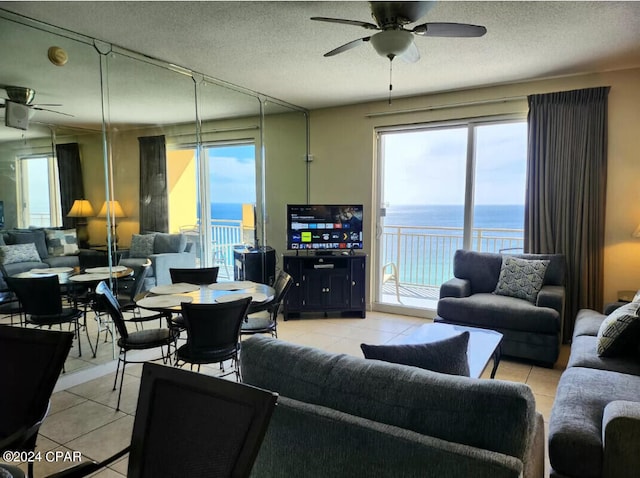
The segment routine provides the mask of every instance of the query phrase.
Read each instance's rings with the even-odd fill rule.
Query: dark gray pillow
[[[158,233],[155,234],[154,253],[177,253],[184,252],[188,240],[184,234],[178,234]]]
[[[19,231],[10,231],[9,234],[11,244],[23,244],[34,243],[40,259],[44,259],[48,258],[48,247],[46,242],[46,238],[44,230],[37,229],[39,230]]]
[[[469,376],[469,369],[467,351],[470,333],[466,331],[458,335],[438,341],[420,344],[392,345],[374,345],[360,344],[365,358],[413,366],[437,372],[453,375]]]
[[[543,286],[546,270],[550,261],[548,260],[531,260],[518,258],[514,257],[504,256],[498,281],[494,294],[508,296],[523,299],[535,304],[539,292]]]
[[[130,246],[129,257],[134,258],[147,258],[154,253],[154,249],[155,235],[151,234],[143,235],[133,234]]]

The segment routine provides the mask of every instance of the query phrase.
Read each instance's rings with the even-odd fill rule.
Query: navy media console
[[[356,314],[362,318],[366,318],[365,287],[366,261],[366,254],[356,253],[349,255],[318,255],[302,253],[283,255],[283,269],[293,277],[294,282],[287,295],[284,302],[284,319],[288,320],[292,315],[300,316],[304,312],[322,312],[325,316],[329,313]]]

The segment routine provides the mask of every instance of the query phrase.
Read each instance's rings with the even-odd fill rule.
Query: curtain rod
[[[251,125],[253,126],[237,127],[223,128],[204,131],[200,131],[202,135],[214,133],[221,133],[234,132],[254,130],[258,130],[260,126],[256,125]],[[188,136],[193,136],[197,133],[193,132],[182,133],[172,134],[171,136],[175,137]]]
[[[370,113],[365,115],[366,118],[370,118],[401,114],[424,112],[436,110],[446,109],[471,106],[502,103],[525,100],[527,96],[514,96],[512,97],[507,97],[491,99],[454,103],[421,107],[402,110],[386,111]]]

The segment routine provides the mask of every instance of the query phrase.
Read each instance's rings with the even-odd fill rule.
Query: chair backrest
[[[196,285],[211,284],[217,282],[219,267],[210,267],[206,268],[169,268],[172,283],[187,283]]]
[[[209,351],[232,348],[237,345],[242,322],[246,315],[251,302],[251,296],[231,302],[203,304],[182,303],[182,314],[184,318],[187,332],[187,342],[191,355],[195,355]]]
[[[99,310],[105,310],[110,316],[117,329],[120,336],[124,339],[128,338],[128,333],[123,315],[119,303],[108,286],[105,281],[101,281],[96,287],[95,292]]]
[[[278,275],[274,284],[275,293],[275,297],[269,309],[271,313],[272,320],[276,321],[279,309],[293,283],[293,279],[291,275],[284,271],[280,271]]]
[[[62,313],[62,304],[61,289],[57,275],[31,278],[24,278],[8,277],[5,279],[10,289],[13,290],[22,305],[23,311],[27,314],[36,316],[41,315],[54,315]]]
[[[0,325],[0,373],[2,388],[0,395],[0,443],[10,435],[24,427],[25,433],[16,441],[3,444],[12,450],[19,449],[25,441],[35,437],[40,423],[47,411],[50,397],[72,344],[73,333],[50,330]]]
[[[277,398],[277,394],[251,386],[180,369],[145,362],[143,367],[136,415],[132,435],[127,477],[142,478],[163,476],[216,477],[248,477],[268,426]]]
[[[137,295],[142,292],[145,284],[145,280],[150,270],[151,264],[150,260],[147,260],[147,262],[139,266],[134,269],[134,287],[131,288],[129,298],[133,301]]]

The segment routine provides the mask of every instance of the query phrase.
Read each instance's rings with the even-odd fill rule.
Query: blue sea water
[[[464,215],[464,209],[462,205],[399,205],[388,207],[384,225],[393,226],[420,226],[443,227],[463,227]],[[474,207],[474,228],[524,229],[524,205],[479,205]]]

